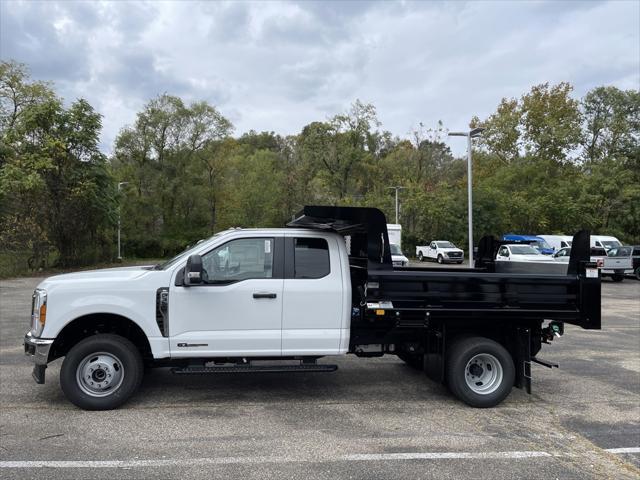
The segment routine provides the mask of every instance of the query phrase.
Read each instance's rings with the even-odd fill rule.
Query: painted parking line
[[[335,462],[397,461],[402,460],[457,460],[472,459],[477,460],[500,459],[522,459],[544,457],[560,457],[566,455],[559,453],[551,453],[543,451],[505,451],[501,452],[423,452],[364,454],[352,454],[326,458],[312,457],[301,458],[287,457],[236,457],[167,459],[125,460],[40,460],[18,461],[0,461],[0,468],[7,469],[56,468],[147,468],[170,467],[186,467],[191,466],[272,463]],[[604,449],[610,453],[618,454],[633,453],[640,453],[640,447],[624,447],[620,448]]]

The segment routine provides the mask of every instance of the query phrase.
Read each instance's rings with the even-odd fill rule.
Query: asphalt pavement
[[[640,478],[640,282],[629,279],[619,285],[605,280],[602,285],[603,330],[587,331],[568,325],[564,336],[542,350],[540,357],[560,364],[560,369],[533,368],[533,395],[515,389],[503,405],[487,410],[472,409],[454,399],[445,388],[391,356],[375,359],[361,359],[349,356],[335,360],[340,369],[335,373],[249,374],[180,377],[163,368],[149,372],[136,396],[119,410],[105,412],[83,412],[65,400],[58,383],[61,359],[48,366],[46,385],[36,385],[31,378],[32,363],[23,355],[22,336],[27,328],[31,294],[40,277],[0,281],[0,478],[93,478],[320,479],[438,478],[443,479]]]

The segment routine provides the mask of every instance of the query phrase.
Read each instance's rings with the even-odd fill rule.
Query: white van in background
[[[568,235],[536,235],[545,240],[556,252],[563,248],[570,247],[572,246],[572,241],[573,237]]]
[[[604,248],[607,252],[611,249],[617,247],[622,246],[622,244],[616,237],[610,236],[591,235],[590,240],[590,247],[600,247]]]

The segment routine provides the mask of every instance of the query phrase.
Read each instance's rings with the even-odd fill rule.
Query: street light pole
[[[468,183],[467,187],[468,195],[468,255],[469,266],[473,267],[473,224],[472,201],[472,139],[481,135],[484,128],[479,127],[467,132],[450,132],[448,136],[462,136],[467,137],[467,149]]]
[[[120,262],[122,261],[121,250],[121,205],[120,198],[118,200],[118,221],[117,226],[118,224],[117,237],[117,261]],[[121,187],[129,183],[130,182],[119,182],[117,188],[118,194],[121,190]]]
[[[392,187],[388,187],[386,188],[395,190],[395,223],[398,224],[399,222],[399,199],[398,194],[399,190],[405,189],[406,187],[399,186],[396,186]]]

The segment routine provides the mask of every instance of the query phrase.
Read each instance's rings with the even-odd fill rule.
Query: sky
[[[596,86],[611,85],[624,89],[640,89],[640,0],[529,2],[519,1],[387,2],[266,2],[156,2],[22,1],[0,0],[0,59],[26,63],[35,79],[52,81],[57,92],[68,102],[84,97],[104,116],[101,148],[108,154],[120,129],[135,122],[136,115],[151,98],[166,92],[188,101],[205,100],[216,106],[235,125],[235,134],[267,130],[284,135],[295,134],[311,121],[322,121],[345,111],[356,98],[375,105],[382,128],[404,138],[416,126],[435,127],[440,119],[449,130],[464,130],[474,114],[483,119],[494,111],[503,97],[519,97],[536,84],[567,81],[574,85],[577,99]],[[448,141],[455,153],[464,153],[464,139],[453,137]]]

